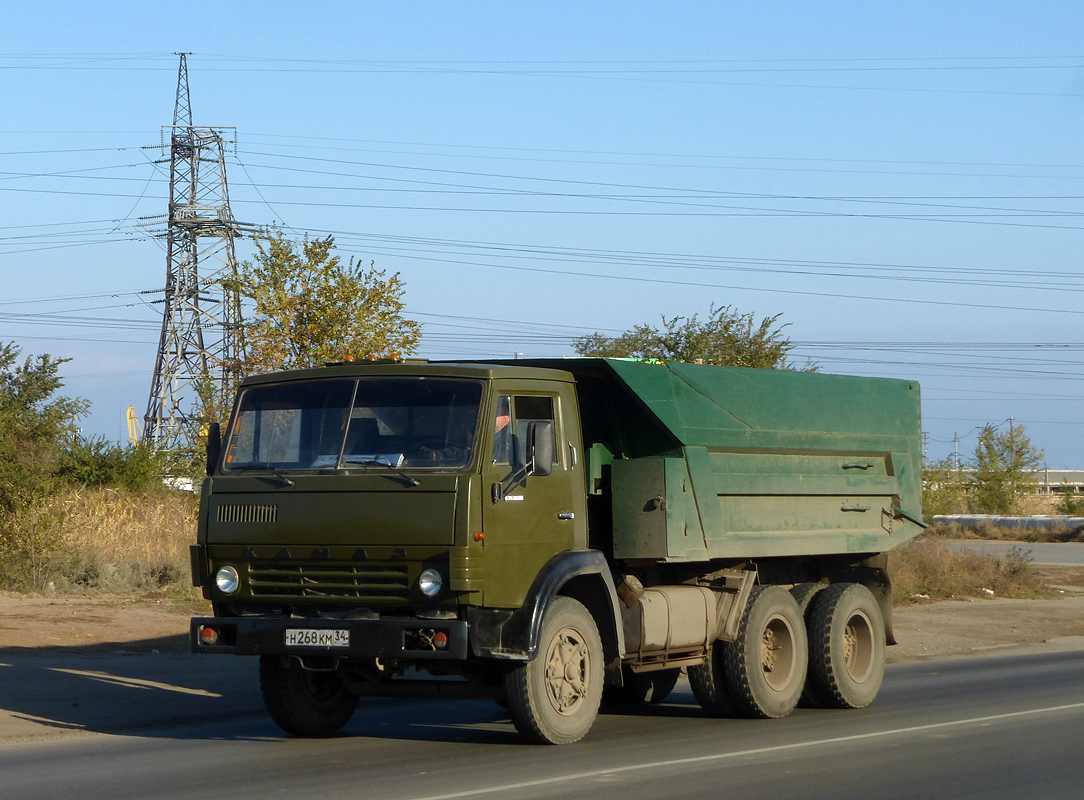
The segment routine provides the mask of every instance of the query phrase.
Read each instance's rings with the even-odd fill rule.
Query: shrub
[[[58,476],[70,483],[87,488],[118,487],[134,492],[153,490],[161,486],[161,478],[167,469],[167,457],[149,444],[145,443],[123,445],[107,440],[103,437],[86,439],[78,437],[69,444],[58,470]]]
[[[1084,497],[1078,497],[1074,492],[1069,492],[1061,495],[1056,508],[1057,513],[1072,516],[1080,516],[1084,515]]]
[[[911,602],[916,595],[925,595],[932,599],[982,596],[987,589],[1000,597],[1035,597],[1047,594],[1040,573],[1031,562],[1030,555],[1020,548],[1013,548],[1003,559],[965,549],[958,549],[925,534],[891,551],[889,558],[889,570],[893,585],[894,600],[899,603]]]
[[[62,485],[54,475],[66,442],[71,439],[77,418],[89,408],[86,401],[55,396],[62,383],[57,372],[64,360],[45,355],[19,361],[20,349],[12,344],[0,345],[0,585],[11,588],[35,587],[40,585],[51,561],[60,549],[58,526],[62,517],[47,505]]]

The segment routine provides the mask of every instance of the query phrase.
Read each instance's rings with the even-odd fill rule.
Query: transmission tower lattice
[[[144,439],[157,448],[195,453],[203,436],[208,411],[221,408],[234,385],[243,356],[240,305],[236,290],[223,285],[222,280],[238,276],[234,242],[249,227],[234,220],[229,204],[225,161],[227,146],[223,128],[193,127],[185,55],[181,52],[173,126],[169,127],[170,196],[166,230],[160,233],[167,241],[167,266],[162,327],[144,426]]]

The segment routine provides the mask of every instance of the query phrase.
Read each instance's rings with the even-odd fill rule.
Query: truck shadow
[[[534,746],[518,735],[506,710],[494,702],[486,700],[446,700],[440,701],[408,700],[397,706],[378,709],[360,707],[343,732],[343,736],[435,742]],[[682,719],[704,719],[704,713],[695,702],[692,695],[675,692],[666,702],[655,704],[605,704],[600,711],[599,724],[612,717],[632,717]]]
[[[187,637],[176,636],[84,646],[41,648],[0,648],[0,743],[45,737],[60,730],[154,736],[186,736],[170,728],[265,714],[259,691],[256,661],[251,659],[198,657],[187,653]]]

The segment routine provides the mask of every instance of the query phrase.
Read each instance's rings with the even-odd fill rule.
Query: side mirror
[[[551,474],[554,461],[554,427],[552,422],[548,421],[529,422],[527,430],[529,463],[529,475],[546,476]]]
[[[213,422],[209,425],[206,444],[206,474],[211,477],[221,456],[222,444],[220,426],[219,422]]]

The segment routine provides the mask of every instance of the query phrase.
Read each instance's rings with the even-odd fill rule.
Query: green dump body
[[[917,382],[790,371],[601,359],[570,360],[558,365],[578,380],[590,495],[609,495],[612,503],[613,558],[626,561],[691,562],[707,560],[878,553],[891,549],[922,532],[920,391]]]

